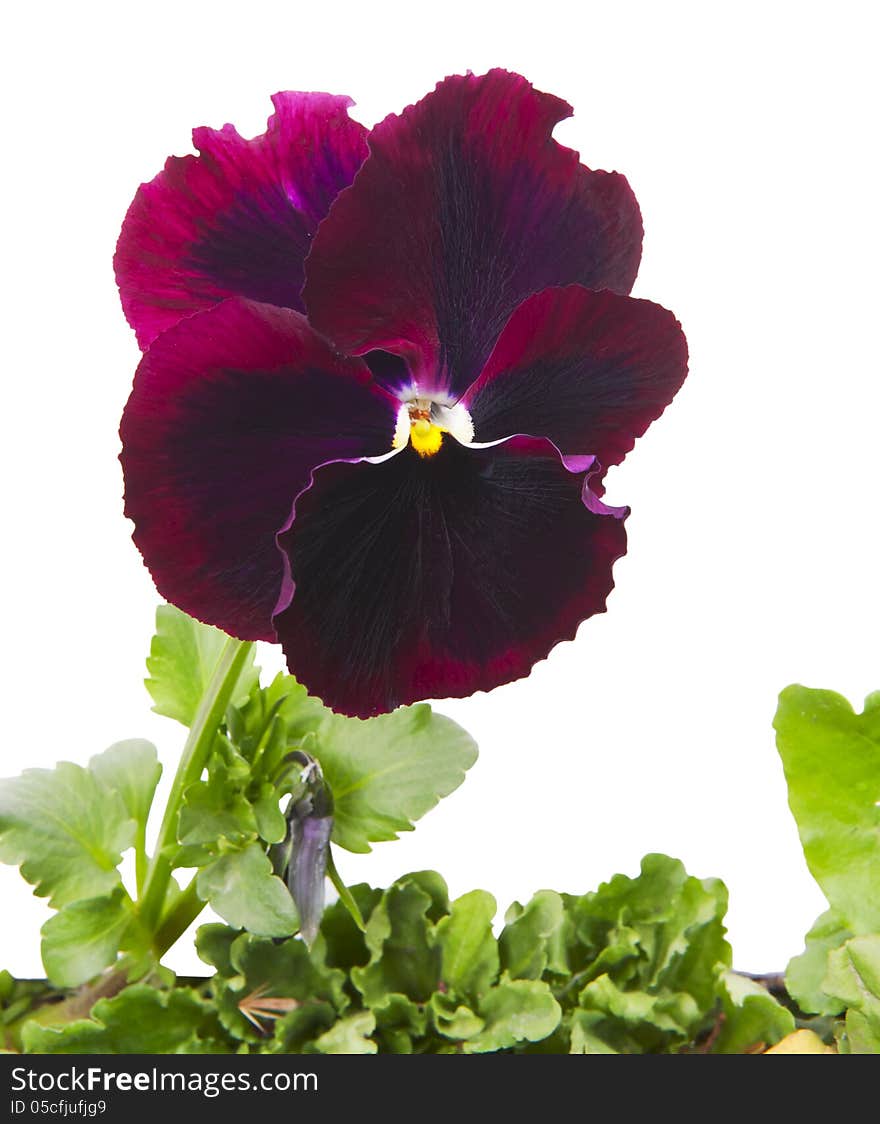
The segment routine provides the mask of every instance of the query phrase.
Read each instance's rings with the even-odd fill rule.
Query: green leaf
[[[711,1050],[717,1054],[742,1054],[757,1044],[772,1045],[795,1030],[794,1016],[785,1008],[759,983],[737,973],[728,970],[723,977],[722,1009],[724,1016],[720,1031]]]
[[[156,614],[156,628],[147,662],[148,678],[145,684],[154,701],[154,711],[190,726],[195,718],[201,700],[228,636],[220,630],[198,622],[172,605],[159,605]],[[252,653],[242,672],[232,700],[234,706],[243,706],[258,680],[259,672],[254,666]]]
[[[880,935],[854,937],[841,947],[828,953],[828,971],[822,983],[822,991],[843,1001],[847,1007],[846,1024],[847,1051],[856,1054],[880,1054]]]
[[[371,954],[368,966],[352,968],[351,977],[368,1007],[381,1002],[388,993],[400,993],[417,1002],[426,1002],[440,980],[441,956],[432,915],[439,905],[437,896],[439,876],[430,871],[403,877],[388,888],[372,912],[366,928],[365,940]]]
[[[42,958],[47,977],[56,985],[62,987],[75,987],[89,980],[115,961],[125,932],[132,920],[131,900],[120,885],[108,895],[72,902],[51,917],[42,927]]]
[[[200,1031],[208,1024],[209,1012],[204,1005],[191,991],[180,988],[164,993],[145,985],[132,985],[113,998],[100,1000],[93,1008],[91,1019],[74,1021],[61,1028],[45,1028],[33,1023],[26,1024],[22,1032],[23,1049],[28,1053],[65,1054],[165,1054],[189,1052]]]
[[[539,979],[547,967],[562,967],[551,962],[552,943],[560,932],[564,921],[564,908],[561,896],[553,891],[543,890],[535,894],[528,904],[515,910],[516,916],[509,919],[499,938],[501,966],[511,978]]]
[[[584,1042],[593,1050],[600,1037],[611,1050],[628,1053],[669,1052],[681,1047],[710,1023],[721,992],[720,974],[730,965],[730,948],[724,938],[723,920],[727,903],[726,889],[718,880],[689,877],[681,863],[664,855],[646,855],[637,879],[619,875],[582,898],[563,897],[569,923],[567,957],[574,975],[559,991],[566,1006],[575,1001],[584,1009],[594,1013],[589,1020],[576,1020]]]
[[[414,822],[460,785],[478,753],[472,738],[452,720],[433,714],[429,706],[422,704],[363,721],[328,713],[319,728],[315,753],[335,800],[335,823],[333,841],[352,852],[368,852],[371,842],[397,839],[399,831],[412,830]]]
[[[266,843],[271,844],[279,843],[286,837],[287,825],[284,815],[280,810],[278,793],[267,785],[262,785],[253,804],[253,810],[259,835]]]
[[[428,1006],[434,1028],[440,1035],[455,1041],[460,1041],[477,1035],[486,1025],[485,1021],[467,1006],[459,1004],[453,997],[436,991],[431,997]]]
[[[218,765],[215,758],[209,768],[208,780],[198,780],[187,787],[179,817],[178,838],[182,845],[214,844],[222,838],[240,846],[244,841],[253,840],[257,833],[257,820],[250,802],[231,784],[227,772]]]
[[[238,930],[219,923],[207,923],[197,929],[195,941],[196,952],[201,960],[208,965],[214,967],[219,975],[227,978],[236,974],[237,969],[233,967],[231,956],[232,945],[241,934]]]
[[[340,1020],[329,1030],[316,1039],[314,1046],[315,1052],[327,1054],[376,1054],[378,1045],[368,1037],[375,1031],[375,1017],[371,1011],[361,1011]]]
[[[626,989],[616,984],[609,975],[605,974],[588,983],[579,996],[580,1006],[601,1016],[611,1032],[606,1040],[617,1050],[628,1053],[671,1052],[687,1042],[706,1019],[707,1012],[701,1011],[691,996],[683,992],[652,993],[644,990]]]
[[[438,872],[430,870],[407,873],[395,882],[394,886],[408,885],[417,887],[428,896],[430,903],[427,908],[427,917],[434,925],[450,912],[447,883]]]
[[[0,782],[0,861],[20,865],[22,877],[35,886],[35,894],[49,898],[50,905],[58,908],[76,900],[109,894],[121,881],[117,868],[123,851],[134,844],[137,825],[129,814],[121,795],[106,788],[92,771],[68,762],[60,762],[54,770],[29,769],[18,777]]]
[[[311,750],[304,739],[314,738],[314,733],[330,713],[317,699],[312,698],[293,676],[278,674],[268,687],[253,686],[245,705],[227,707],[226,720],[228,735],[248,766],[254,803],[270,791],[276,804],[279,797],[289,790],[284,783],[285,759],[293,749]],[[272,842],[270,835],[277,833],[278,823],[276,818],[274,827],[264,838]]]
[[[719,961],[729,965],[730,950],[724,939],[723,919],[728,902],[724,885],[715,879],[700,880],[688,875],[681,862],[664,855],[650,853],[642,860],[640,874],[635,880],[620,874],[574,903],[572,913],[578,939],[584,943],[594,976],[605,970],[618,982],[688,991],[705,1010],[712,1005],[716,992]]]
[[[848,929],[859,935],[880,932],[880,720],[880,692],[868,698],[863,714],[856,714],[847,700],[834,692],[791,686],[782,691],[774,724],[789,791],[789,803],[797,824],[808,867],[824,892],[834,912]]]
[[[321,724],[332,712],[322,704],[320,700],[309,695],[306,688],[291,675],[279,673],[263,692],[263,703],[266,711],[277,714],[284,724],[290,739],[298,739],[304,737],[307,733],[317,731]]]
[[[274,1024],[277,1032],[271,1046],[272,1050],[289,1048],[325,1031],[345,1009],[349,1001],[343,989],[344,975],[340,971],[328,969],[311,958],[305,943],[297,939],[276,941],[236,931],[220,925],[200,926],[197,936],[197,951],[202,959],[218,969],[212,985],[221,1024],[236,1040],[265,1043],[267,1036],[253,1025],[243,1013],[245,1009],[263,1025],[271,1029],[273,1015],[284,1008],[283,1004],[276,1009],[271,1008],[271,1001],[292,1000],[292,1009]],[[314,1020],[294,1013],[302,1007],[313,1008],[317,1003],[330,1004],[329,1020],[323,1008]]]
[[[357,901],[343,881],[336,866],[332,848],[327,845],[326,852],[326,875],[330,880],[338,895],[338,900],[348,912],[356,926],[361,932],[365,931],[366,925]]]
[[[847,1052],[853,1054],[880,1054],[880,1020],[874,1011],[870,1017],[855,1009],[850,1009],[847,1013],[845,1023]]]
[[[545,982],[528,980],[512,980],[502,977],[500,983],[489,990],[480,1004],[478,1013],[485,1021],[485,1027],[478,1033],[463,1043],[464,1053],[481,1053],[509,1048],[523,1042],[535,1042],[547,1037],[556,1029],[561,1017],[561,1009]]]
[[[400,994],[389,994],[380,1002],[374,1005],[371,1009],[376,1021],[374,1037],[382,1053],[408,1054],[413,1052],[415,1039],[423,1038],[426,1033],[428,1020],[426,1010]]]
[[[329,967],[339,967],[348,973],[352,967],[365,965],[370,960],[370,951],[366,945],[365,932],[359,929],[349,910],[341,900],[330,904],[324,911],[320,931],[312,950],[314,956]],[[382,891],[362,883],[347,887],[362,917],[369,919],[374,909],[382,897]]]
[[[262,1051],[272,1053],[298,1053],[309,1052],[309,1045],[335,1024],[338,1018],[337,1012],[331,1004],[323,1000],[312,999],[276,1020],[270,1041],[255,1039],[252,1041],[261,1041]]]
[[[570,1054],[617,1054],[621,1052],[609,1045],[606,1040],[607,1031],[603,1034],[602,1029],[603,1017],[597,1012],[578,1009],[572,1013],[570,1031]]]
[[[146,826],[156,787],[162,772],[162,767],[158,760],[156,748],[150,742],[140,739],[131,739],[116,743],[100,754],[93,756],[89,763],[89,769],[108,790],[119,792],[128,814],[142,830]]]
[[[822,986],[827,994],[838,997],[850,1008],[880,1011],[880,934],[867,937],[857,937],[848,941],[840,948],[832,951],[828,957],[828,970]]]
[[[235,927],[248,929],[251,933],[262,936],[283,937],[294,933],[299,925],[295,907],[289,893],[281,880],[273,875],[270,861],[258,844],[252,843],[240,851],[224,854],[202,869],[197,876],[197,892],[222,918]]]
[[[843,924],[832,910],[828,910],[819,917],[807,935],[805,951],[792,959],[788,965],[785,976],[786,990],[804,1012],[832,1016],[840,1014],[844,1008],[844,1003],[825,994],[821,985],[827,971],[829,952],[840,947],[853,936],[852,932]]]
[[[493,895],[481,890],[474,890],[453,901],[450,914],[439,921],[436,927],[436,934],[441,946],[441,974],[444,985],[473,1001],[479,1000],[497,978],[499,970],[499,956],[497,943],[492,930],[492,924],[497,908]]]

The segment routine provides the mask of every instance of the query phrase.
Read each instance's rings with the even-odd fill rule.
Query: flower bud
[[[318,761],[300,750],[290,755],[290,760],[303,767],[286,809],[287,834],[283,842],[272,847],[269,851],[275,873],[285,881],[299,913],[301,934],[309,945],[317,935],[324,907],[324,888],[327,857],[333,825],[333,797],[324,781]]]

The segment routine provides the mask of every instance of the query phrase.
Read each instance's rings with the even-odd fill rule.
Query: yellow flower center
[[[410,428],[410,440],[415,451],[422,457],[432,456],[437,453],[442,444],[444,429],[424,416],[411,417]]]
[[[410,443],[420,457],[430,457],[436,454],[441,448],[445,434],[450,434],[461,444],[470,444],[473,439],[473,426],[467,410],[460,404],[448,406],[420,396],[402,404],[398,415],[397,424],[392,444],[392,449],[399,449]]]

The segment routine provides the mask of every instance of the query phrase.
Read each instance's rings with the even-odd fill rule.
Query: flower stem
[[[366,926],[359,908],[351,892],[344,882],[335,865],[331,848],[327,847],[327,875],[339,895],[339,899],[348,911],[359,930],[365,932]]]
[[[156,956],[160,958],[173,946],[204,908],[206,903],[198,896],[196,889],[196,878],[194,877],[178,899],[171,910],[162,918],[153,941]]]
[[[211,678],[204,692],[184,747],[168,800],[152,859],[148,868],[139,902],[139,912],[144,928],[158,937],[161,916],[170,879],[172,867],[168,853],[175,844],[178,817],[184,792],[189,785],[199,779],[205,766],[220,724],[244,666],[253,648],[253,643],[229,638],[222,650]]]
[[[136,892],[139,896],[142,892],[147,872],[148,866],[148,857],[146,851],[146,826],[143,822],[138,828],[135,845]]]

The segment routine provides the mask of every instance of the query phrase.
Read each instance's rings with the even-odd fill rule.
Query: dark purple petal
[[[307,262],[304,298],[312,324],[349,355],[381,349],[405,356],[422,391],[459,395],[478,376],[509,315],[528,296],[547,287],[572,283],[629,293],[640,261],[642,228],[638,206],[625,179],[619,174],[591,171],[580,165],[577,154],[550,139],[554,124],[572,113],[566,102],[535,90],[522,76],[495,69],[487,74],[449,77],[419,103],[380,123],[369,136],[370,154],[350,190],[341,195],[322,224]]]
[[[283,566],[274,535],[288,518],[295,495],[308,484],[311,469],[327,459],[381,454],[391,447],[398,404],[373,382],[362,361],[337,358],[300,313],[234,298],[183,321],[163,334],[142,358],[121,424],[126,513],[135,523],[134,536],[161,594],[186,612],[243,639],[276,639],[270,620],[281,589]]]
[[[289,526],[277,536],[290,568],[274,622],[291,671],[328,705],[345,714],[366,717],[419,699],[469,695],[523,676],[561,640],[573,637],[581,620],[603,611],[612,585],[611,563],[625,552],[624,509],[605,508],[586,486],[593,458],[563,459],[547,440],[520,437],[486,448],[466,447],[448,436],[436,455],[420,458],[410,446],[380,462],[324,464],[314,472],[311,486],[298,496]]]
[[[564,453],[593,454],[604,467],[620,462],[653,420],[658,418],[683,383],[687,370],[687,343],[674,314],[648,301],[573,286],[543,291],[522,304],[511,317],[478,381],[465,393],[463,401],[471,414],[476,441],[491,441],[521,432],[550,438]]]
[[[347,117],[351,99],[324,94],[283,92],[272,96],[275,112],[269,119],[266,134],[244,140],[229,123],[221,129],[196,128],[192,137],[200,156],[170,157],[161,173],[139,189],[123,223],[114,263],[125,313],[144,349],[158,334],[187,315],[235,295],[300,310],[304,262],[313,234],[339,191],[349,185],[367,153],[364,127]]]

